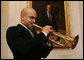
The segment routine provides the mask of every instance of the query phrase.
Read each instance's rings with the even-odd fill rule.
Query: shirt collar
[[[22,23],[18,23],[21,25],[29,31],[33,38],[34,36],[34,35],[31,30],[32,29],[30,29],[23,24]]]
[[[24,28],[28,29],[24,24],[20,23],[18,24],[22,25]]]

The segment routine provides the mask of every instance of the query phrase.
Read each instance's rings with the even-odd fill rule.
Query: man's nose
[[[33,19],[33,22],[35,22],[35,19]]]

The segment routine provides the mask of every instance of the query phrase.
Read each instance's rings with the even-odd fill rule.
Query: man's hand
[[[46,27],[45,25],[42,29],[42,32],[46,33],[47,36],[50,32],[54,31],[53,30],[53,27],[51,26],[46,25]]]

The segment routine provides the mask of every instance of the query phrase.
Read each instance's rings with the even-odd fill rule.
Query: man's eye
[[[30,19],[34,19],[32,16]]]

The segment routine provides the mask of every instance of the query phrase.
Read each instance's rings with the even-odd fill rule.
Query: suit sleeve
[[[7,42],[10,47],[14,53],[19,53],[17,54],[24,53],[22,54],[27,53],[29,52],[29,54],[31,50],[35,50],[37,47],[41,47],[43,44],[47,42],[47,40],[46,36],[42,33],[39,34],[33,38],[26,39],[24,35],[20,32],[18,32],[15,30],[10,28],[10,29],[7,30],[7,35],[6,33],[7,41]]]
[[[42,58],[46,58],[49,54],[52,49],[53,49],[53,45],[49,46],[46,44],[42,47]]]

